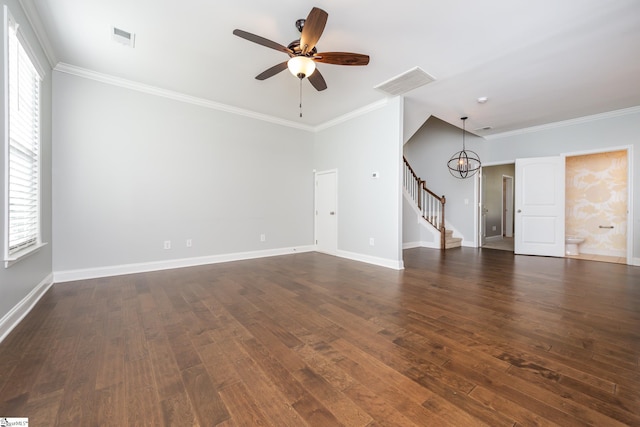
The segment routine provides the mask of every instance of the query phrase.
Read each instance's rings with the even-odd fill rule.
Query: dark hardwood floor
[[[414,249],[405,251],[405,271],[395,271],[315,253],[309,253],[54,285],[22,323],[0,345],[0,416],[29,417],[31,426],[193,426],[383,426],[548,426],[640,426],[640,267],[569,259],[519,256],[499,250],[462,248],[450,250]]]

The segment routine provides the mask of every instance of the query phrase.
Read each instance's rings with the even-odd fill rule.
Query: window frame
[[[42,243],[42,224],[41,215],[42,181],[41,169],[42,165],[41,145],[42,117],[41,99],[42,91],[42,84],[44,73],[29,44],[21,33],[19,25],[9,12],[8,7],[3,5],[3,34],[4,106],[4,200],[4,243],[3,247],[5,266],[7,268],[37,251],[47,243]],[[27,72],[34,86],[37,98],[35,111],[37,123],[35,141],[29,136],[30,148],[35,148],[33,155],[28,157],[36,162],[35,169],[35,177],[31,172],[31,177],[35,185],[35,200],[31,199],[35,204],[35,218],[31,223],[36,231],[31,234],[34,239],[23,247],[11,248],[11,222],[10,211],[12,196],[10,180],[12,162],[10,158],[11,147],[15,145],[11,138],[11,115],[12,111],[11,92],[12,67],[10,63],[13,49],[11,43],[16,43],[18,55],[23,59],[27,59],[30,65]]]

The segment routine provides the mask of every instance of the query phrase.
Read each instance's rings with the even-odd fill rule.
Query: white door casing
[[[515,223],[514,250],[515,254],[564,257],[565,205],[565,157],[546,157],[544,158],[534,158],[516,159]]]
[[[333,254],[337,253],[338,231],[337,192],[337,170],[317,172],[315,178],[315,240],[317,251]]]
[[[485,200],[484,193],[486,186],[485,184],[486,182],[485,176],[482,169],[480,170],[479,187],[479,192],[478,190],[479,200],[478,207],[480,220],[479,233],[479,247],[485,246],[486,242],[486,224],[487,210],[485,206]]]
[[[513,176],[503,175],[503,220],[502,222],[504,225],[502,234],[506,237],[513,237]]]

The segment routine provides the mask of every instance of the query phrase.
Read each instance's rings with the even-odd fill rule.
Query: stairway
[[[453,230],[446,229],[445,232],[445,249],[449,249],[459,247],[461,247],[462,242],[462,238],[457,237],[453,237]]]
[[[427,188],[423,179],[419,178],[408,162],[404,156],[404,176],[403,183],[406,196],[420,213],[421,218],[439,233],[440,249],[448,249],[462,246],[462,238],[453,237],[453,230],[446,229],[445,224],[445,206],[446,200],[445,196],[439,196],[435,193]]]

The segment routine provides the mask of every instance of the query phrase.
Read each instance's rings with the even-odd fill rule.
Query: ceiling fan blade
[[[258,80],[264,80],[273,76],[277,74],[286,69],[287,69],[288,65],[287,66],[287,61],[284,62],[276,65],[266,70],[260,74],[255,77]]]
[[[369,64],[369,56],[363,54],[344,52],[322,52],[313,56],[314,62],[333,64],[338,65],[361,66]]]
[[[317,68],[315,70],[308,78],[309,81],[317,91],[321,91],[327,89],[327,85],[323,77]]]
[[[238,29],[233,30],[233,34],[237,36],[258,44],[263,46],[283,52],[293,56],[293,52],[288,48],[280,44],[260,36]]]
[[[327,21],[328,16],[327,12],[317,7],[313,7],[305,21],[300,38],[300,45],[303,55],[310,51],[314,48],[323,32]]]

